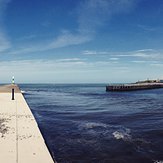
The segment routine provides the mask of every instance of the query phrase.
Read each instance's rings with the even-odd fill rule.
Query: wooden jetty
[[[54,163],[54,162],[49,152],[41,133],[39,129],[36,121],[22,94],[18,86],[14,84],[9,85],[1,86],[0,87],[0,162],[3,163]],[[12,100],[13,96],[12,98],[11,92],[13,88],[14,90],[14,100]]]
[[[139,90],[152,89],[163,88],[163,83],[158,81],[149,80],[147,81],[146,81],[142,82],[144,81],[134,83],[132,84],[121,84],[107,85],[106,87],[106,91],[132,91]]]

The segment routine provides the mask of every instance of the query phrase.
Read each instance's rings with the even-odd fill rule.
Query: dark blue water
[[[101,84],[97,85],[93,84],[85,85],[87,84],[79,85],[81,84],[73,85],[55,85],[51,84],[47,85],[31,84],[29,85],[20,85],[22,90],[26,91],[25,97],[39,125],[41,131],[51,152],[55,157],[58,163],[99,163],[152,163],[163,160],[163,89],[148,90],[129,92],[105,92],[105,85]]]

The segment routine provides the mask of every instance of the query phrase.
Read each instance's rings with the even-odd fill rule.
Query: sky
[[[111,83],[132,82],[145,79],[163,79],[163,4],[163,0],[35,0],[31,1],[23,0],[0,0],[0,83],[11,83],[12,76],[15,76],[15,82],[20,83]]]

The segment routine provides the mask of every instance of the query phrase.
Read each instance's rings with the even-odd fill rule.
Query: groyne
[[[5,163],[53,163],[55,162],[52,158],[45,143],[44,139],[40,131],[37,123],[33,115],[22,94],[18,86],[14,84],[10,84],[12,85],[8,85],[0,86],[0,162]],[[12,93],[11,93],[14,88],[14,99],[12,99]]]
[[[106,86],[106,91],[130,91],[141,90],[152,89],[163,88],[163,83],[135,83],[131,84],[118,84],[110,85]]]

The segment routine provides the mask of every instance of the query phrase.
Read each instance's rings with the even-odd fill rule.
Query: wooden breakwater
[[[0,86],[0,162],[3,163],[54,163],[54,162],[49,152],[41,133],[39,129],[36,121],[22,94],[18,86],[14,84],[10,85]],[[14,89],[14,100],[12,100],[11,90]]]

